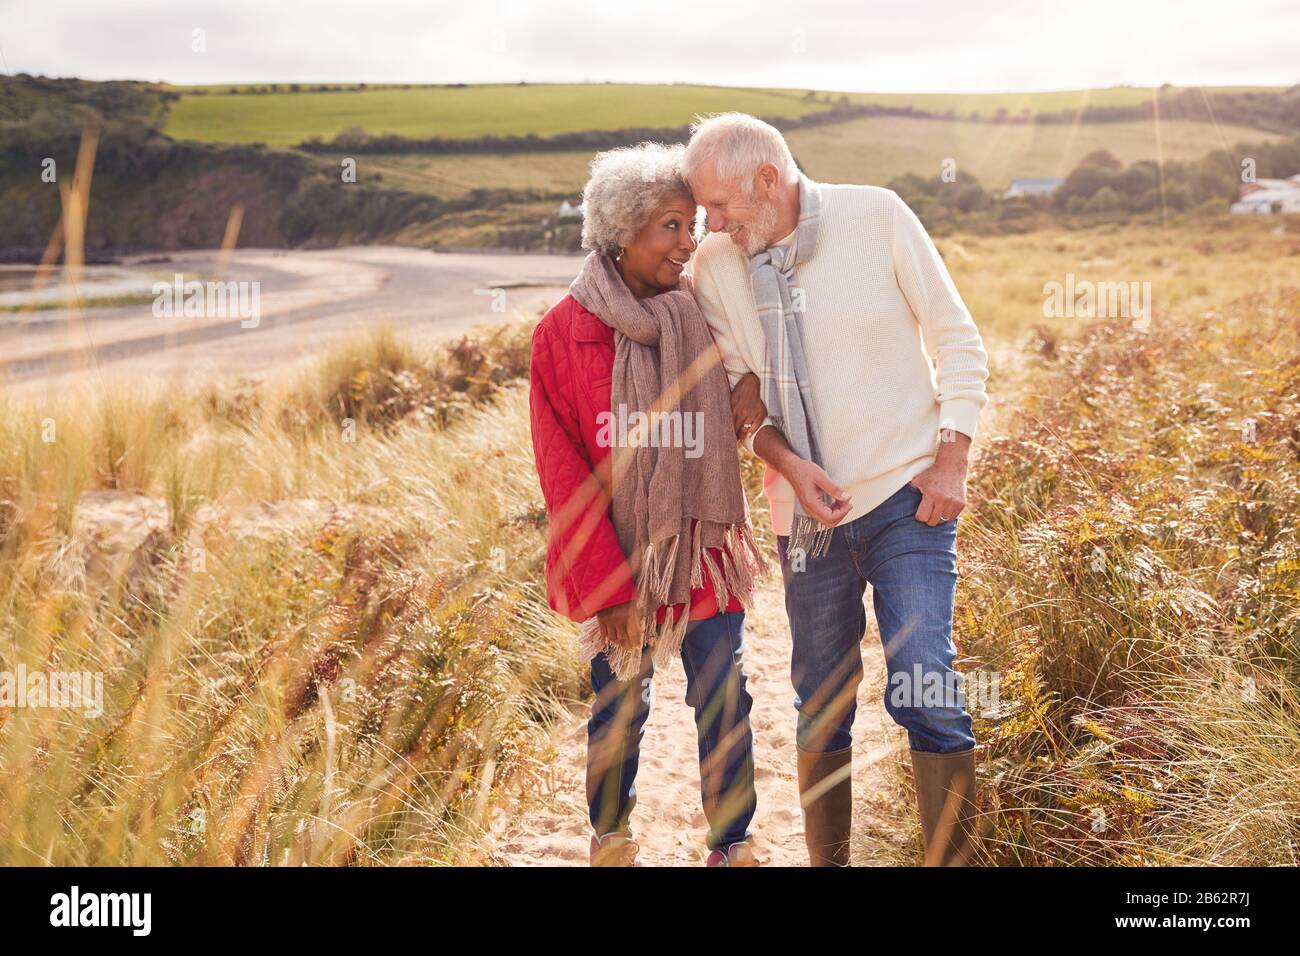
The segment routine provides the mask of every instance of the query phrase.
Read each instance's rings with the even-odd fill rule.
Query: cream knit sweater
[[[913,212],[893,191],[878,187],[819,183],[822,200],[821,225],[815,256],[797,268],[793,285],[804,292],[803,342],[811,383],[813,411],[826,472],[853,497],[853,506],[843,524],[869,512],[933,463],[942,428],[950,428],[974,438],[978,416],[986,401],[987,357],[978,331],[932,241]],[[696,252],[690,268],[695,296],[712,330],[733,386],[745,372],[762,370],[765,342],[752,295],[747,258],[725,233],[707,235]],[[789,534],[795,497],[790,484],[769,466],[763,479],[776,534]],[[780,244],[794,244],[793,231]]]

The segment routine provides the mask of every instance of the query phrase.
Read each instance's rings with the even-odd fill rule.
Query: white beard
[[[753,256],[767,247],[775,237],[773,234],[778,217],[778,211],[774,202],[759,202],[754,217],[745,227],[746,231],[746,237],[742,247],[747,256]]]

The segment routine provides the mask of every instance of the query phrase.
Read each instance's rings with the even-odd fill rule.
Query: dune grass
[[[960,532],[963,581],[958,591],[956,638],[966,669],[1000,676],[1000,700],[977,714],[988,856],[996,864],[1296,865],[1300,818],[1300,291],[1294,288],[1254,293],[1199,313],[1173,309],[1144,332],[1126,320],[1101,320],[1067,340],[1044,328],[1037,338],[1042,363],[1010,418],[1009,434],[984,447]]]
[[[1294,284],[1295,269],[1300,268],[1300,219],[1221,215],[1202,219],[1172,216],[1166,229],[1158,221],[1082,224],[1077,228],[1050,228],[1027,234],[990,237],[957,234],[937,239],[936,244],[983,336],[996,346],[991,352],[994,380],[989,389],[994,403],[1015,392],[1006,380],[1037,366],[1039,359],[1026,357],[1015,348],[1040,327],[1059,337],[1072,337],[1084,331],[1090,321],[1077,315],[1044,315],[1044,285],[1051,280],[1064,284],[1069,276],[1093,282],[1150,282],[1152,313],[1177,322],[1251,293],[1276,292]]]
[[[463,340],[432,362],[385,334],[339,349],[311,375],[280,387],[213,388],[184,397],[131,393],[106,394],[91,408],[53,408],[9,403],[0,426],[0,672],[91,672],[103,676],[103,708],[0,708],[0,864],[376,864],[481,862],[480,836],[492,823],[494,790],[535,773],[538,736],[561,702],[579,693],[571,630],[548,611],[538,587],[544,528],[528,438],[525,394],[513,384],[526,373],[528,337],[517,325],[483,340]],[[163,516],[148,526],[130,519],[142,501]]]

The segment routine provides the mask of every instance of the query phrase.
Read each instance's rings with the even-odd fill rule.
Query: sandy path
[[[751,720],[754,735],[758,808],[754,823],[758,856],[765,865],[802,866],[807,864],[798,794],[794,750],[795,717],[790,680],[790,638],[779,575],[775,565],[746,621],[746,669],[754,704]],[[638,802],[631,821],[641,849],[637,862],[647,866],[703,864],[706,823],[700,806],[698,760],[692,713],[685,701],[685,675],[679,660],[670,669],[656,673],[651,713],[647,721],[637,782]],[[907,851],[906,795],[895,791],[888,768],[890,759],[905,758],[906,736],[886,715],[882,702],[885,680],[883,653],[873,622],[862,645],[865,671],[855,726],[854,774],[855,810],[854,859],[859,866],[888,861]],[[554,773],[546,791],[527,799],[521,816],[495,838],[494,856],[511,866],[587,865],[589,835],[583,785],[586,748],[586,707],[579,706],[554,730]]]

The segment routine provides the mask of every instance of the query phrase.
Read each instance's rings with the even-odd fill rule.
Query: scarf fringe
[[[611,670],[619,680],[630,680],[640,672],[642,656],[640,649],[632,650],[607,642],[602,634],[598,619],[594,615],[582,623],[579,634],[579,649],[583,660],[590,660],[600,654],[604,654]]]
[[[647,583],[639,591],[637,610],[642,620],[644,646],[634,651],[609,643],[604,639],[595,615],[582,623],[579,635],[579,648],[585,661],[603,653],[616,679],[623,681],[633,679],[644,667],[644,655],[648,650],[656,666],[663,666],[678,655],[689,623],[689,606],[675,614],[671,606],[662,623],[656,620],[659,607],[667,604],[681,535],[676,535],[656,545],[649,545],[645,550],[642,579]],[[753,608],[753,589],[757,579],[767,573],[769,564],[759,549],[747,524],[732,524],[725,528],[722,561],[714,558],[702,544],[701,522],[697,521],[690,545],[692,564],[692,589],[704,586],[705,569],[720,610],[726,607],[731,597],[736,597],[745,609]]]
[[[690,554],[692,558],[692,566],[691,585],[692,589],[703,586],[702,575],[702,566],[698,558],[701,552],[702,532],[702,522],[696,521],[692,533],[692,541]]]
[[[828,552],[834,528],[824,526],[809,514],[797,513],[794,517],[788,544],[788,550],[802,549],[806,557],[811,559],[823,556]]]
[[[741,535],[734,529],[728,529],[726,547],[723,553],[724,558],[723,562],[726,588],[731,594],[746,595],[752,588],[757,571],[746,562],[747,552],[740,540]]]
[[[680,651],[689,622],[689,608],[683,608],[680,615],[674,615],[671,607],[663,622],[655,625],[655,631],[651,649],[653,660],[656,666],[661,667],[666,666],[672,658],[680,655]]]
[[[726,606],[725,591],[725,581],[723,573],[717,561],[708,549],[702,549],[701,561],[707,572],[708,581],[713,590],[717,606],[720,610]]]
[[[669,593],[676,568],[676,561],[681,535],[674,535],[660,543],[657,550],[654,542],[646,547],[644,555],[644,569],[640,579],[644,586],[638,589],[643,599],[640,603],[644,606],[649,604],[652,599],[657,602],[654,607],[665,601]]]

